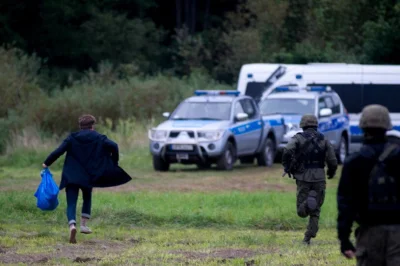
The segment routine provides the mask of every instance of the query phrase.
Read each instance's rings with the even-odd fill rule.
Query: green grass
[[[297,217],[295,205],[295,185],[293,180],[281,177],[281,166],[277,165],[268,169],[262,167],[237,165],[232,172],[210,170],[200,171],[193,167],[174,166],[169,173],[157,173],[153,171],[148,151],[143,148],[130,153],[121,153],[121,164],[134,178],[131,182],[121,187],[105,189],[94,189],[92,218],[90,225],[95,233],[89,236],[78,235],[78,245],[68,245],[68,231],[65,213],[65,191],[61,192],[59,197],[60,205],[55,211],[43,212],[36,207],[36,200],[33,195],[40,181],[40,165],[47,152],[16,152],[0,159],[0,263],[32,264],[46,262],[51,265],[64,265],[79,261],[90,264],[109,265],[222,265],[349,265],[355,262],[345,260],[339,253],[339,246],[336,236],[336,207],[335,196],[338,178],[328,181],[327,193],[320,220],[320,231],[309,248],[300,244],[308,220]],[[51,169],[56,181],[60,180],[62,161],[62,157]]]
[[[286,230],[303,229],[306,221],[297,217],[295,205],[295,194],[287,192],[272,192],[264,193],[260,192],[250,193],[238,192],[208,193],[192,192],[188,193],[176,192],[163,193],[151,192],[121,192],[117,193],[105,192],[95,192],[93,210],[94,226],[101,226],[109,224],[124,225],[171,227],[205,227]],[[0,194],[0,210],[3,214],[0,218],[2,224],[11,223],[20,217],[26,218],[19,222],[23,224],[41,224],[51,222],[56,224],[65,223],[65,201],[64,190],[60,196],[60,206],[56,211],[44,212],[38,209],[32,192],[14,192],[5,191]],[[321,227],[334,228],[336,216],[333,191],[329,191],[321,222]]]

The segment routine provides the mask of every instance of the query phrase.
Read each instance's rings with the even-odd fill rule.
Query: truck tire
[[[233,145],[231,142],[227,142],[227,143],[222,154],[218,159],[217,164],[217,169],[220,170],[231,170],[233,169],[233,165],[235,161],[235,150]]]
[[[170,166],[170,164],[162,159],[160,156],[153,155],[153,166],[154,170],[159,171],[168,171]]]
[[[336,156],[339,164],[343,164],[346,157],[347,157],[348,153],[348,148],[349,150],[348,143],[343,134],[340,141],[338,148],[336,152]]]
[[[243,164],[253,164],[254,162],[255,157],[253,156],[245,156],[241,158],[240,159],[240,163]]]
[[[275,157],[275,149],[274,142],[271,138],[267,138],[266,142],[265,142],[261,152],[260,153],[257,157],[257,162],[259,166],[265,166],[270,167],[273,165]]]

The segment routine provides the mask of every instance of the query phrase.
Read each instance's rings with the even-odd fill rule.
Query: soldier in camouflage
[[[344,256],[350,259],[356,257],[358,266],[371,265],[377,266],[382,265],[389,266],[400,265],[400,201],[400,170],[398,166],[400,161],[400,148],[396,139],[390,140],[386,131],[392,128],[388,109],[380,105],[369,105],[363,109],[359,124],[364,136],[362,147],[359,151],[349,156],[344,163],[338,188],[337,197],[338,214],[337,227],[341,251]],[[355,230],[356,242],[356,249],[349,239],[354,221],[360,226]],[[377,167],[386,170],[378,172]],[[378,159],[384,163],[378,164]],[[371,182],[376,180],[380,182]]]
[[[324,202],[326,186],[326,178],[324,168],[326,163],[328,167],[327,173],[328,179],[333,178],[336,172],[337,166],[337,159],[333,148],[329,141],[324,138],[324,135],[318,132],[318,119],[313,115],[304,115],[301,120],[300,126],[304,131],[296,134],[287,145],[284,149],[282,159],[282,163],[286,173],[291,177],[293,175],[296,180],[297,188],[297,213],[300,217],[305,218],[309,215],[309,221],[303,242],[309,245],[311,238],[315,238],[318,231],[318,225],[321,208]]]

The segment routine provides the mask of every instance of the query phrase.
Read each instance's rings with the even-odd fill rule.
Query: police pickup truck
[[[253,164],[256,158],[259,166],[269,166],[273,164],[276,150],[282,139],[284,131],[284,127],[281,115],[273,115],[262,117],[254,100],[249,96],[240,95],[239,91],[214,91],[196,90],[194,96],[188,98],[179,104],[172,114],[168,113],[162,115],[168,119],[155,128],[149,130],[150,149],[153,159],[153,166],[156,171],[168,171],[171,163],[195,164],[200,168],[209,168],[212,164],[216,164],[219,170],[231,170],[237,158],[243,163]]]
[[[301,87],[296,85],[294,86],[285,86],[277,87],[260,101],[259,105],[262,115],[281,114],[283,117],[286,129],[283,139],[279,146],[278,152],[282,150],[291,138],[297,133],[303,131],[299,126],[301,118],[304,114],[313,114],[318,118],[319,124],[319,130],[331,143],[334,146],[339,163],[344,163],[345,157],[349,154],[350,134],[350,128],[349,117],[340,98],[337,93],[332,90],[329,86],[315,86]]]

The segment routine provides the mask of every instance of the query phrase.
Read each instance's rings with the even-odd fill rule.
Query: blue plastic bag
[[[37,207],[44,211],[48,211],[55,210],[59,204],[58,197],[59,192],[59,188],[53,179],[52,175],[49,169],[45,167],[45,169],[41,171],[41,174],[42,180],[37,190],[34,195],[37,199]]]

